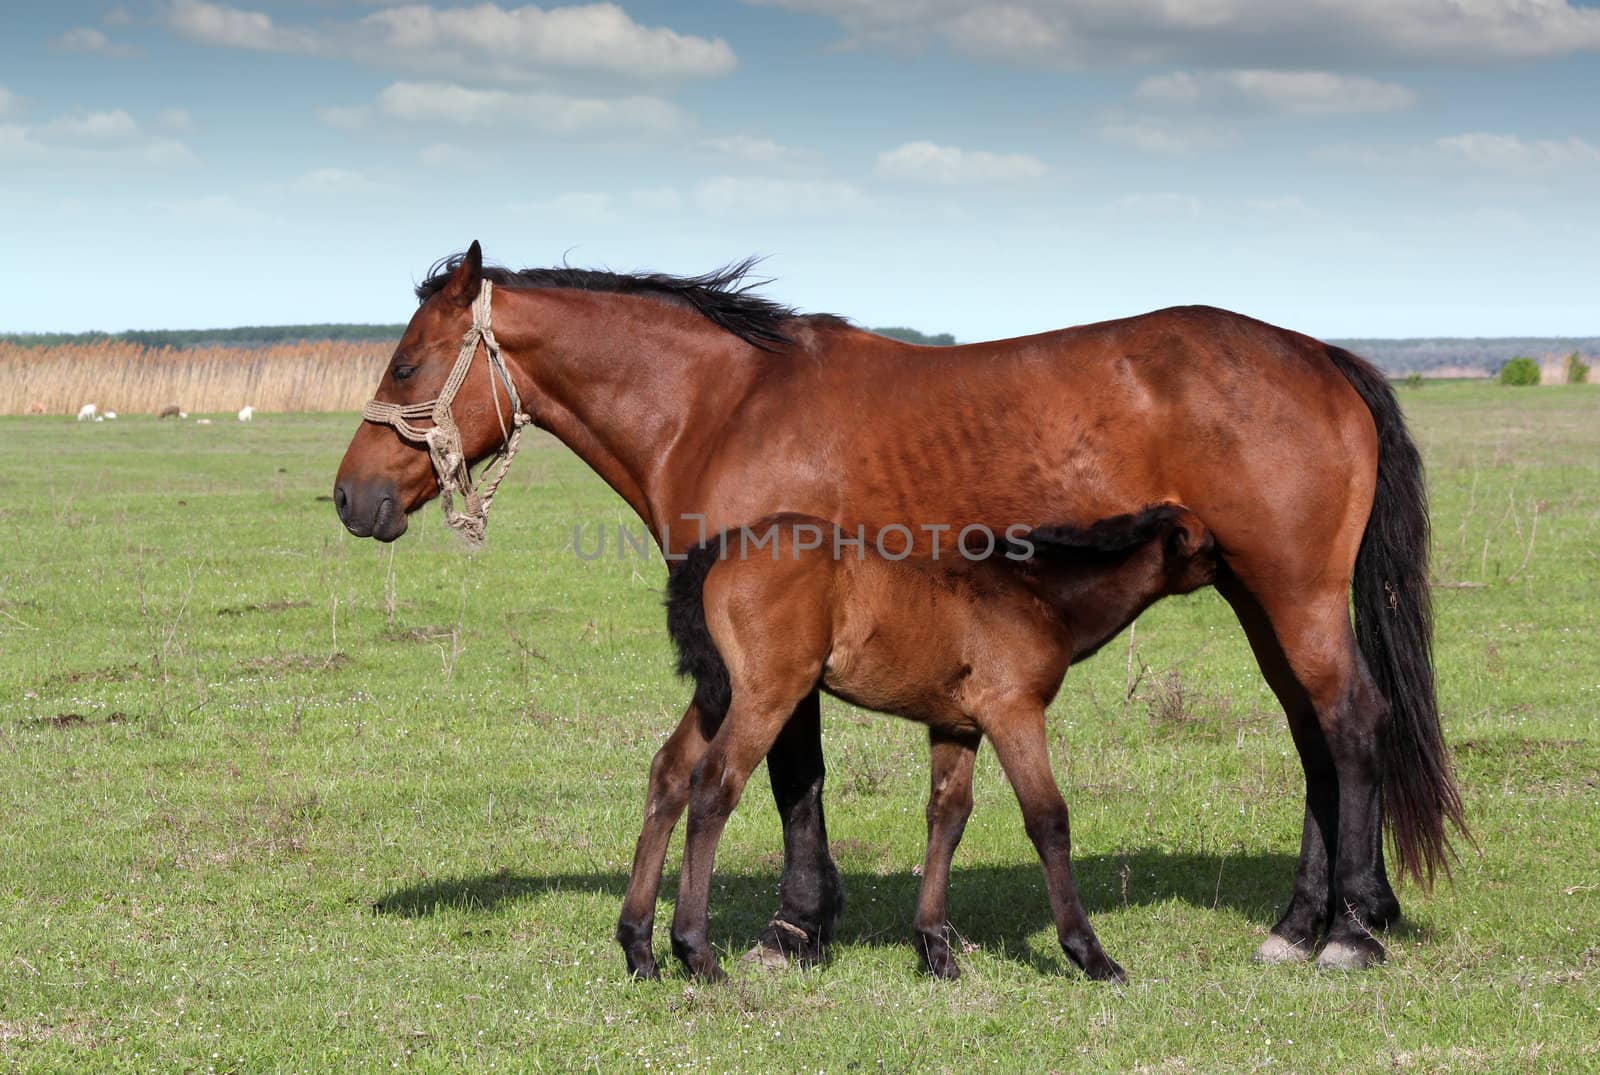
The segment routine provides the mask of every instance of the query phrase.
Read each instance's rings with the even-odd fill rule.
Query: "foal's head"
[[[1137,512],[1100,520],[1087,527],[1056,526],[1037,529],[1011,547],[1013,556],[1032,551],[1023,569],[1029,572],[1048,601],[1091,636],[1115,632],[1160,597],[1191,592],[1216,580],[1217,560],[1213,535],[1188,508],[1171,504],[1157,504]]]

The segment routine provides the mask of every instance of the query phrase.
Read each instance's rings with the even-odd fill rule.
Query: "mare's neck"
[[[690,310],[647,297],[570,289],[497,289],[495,329],[536,423],[566,444],[625,500],[661,544],[664,528],[683,529],[680,515],[695,508],[687,500],[709,459],[716,431],[751,384],[757,366],[747,344]]]

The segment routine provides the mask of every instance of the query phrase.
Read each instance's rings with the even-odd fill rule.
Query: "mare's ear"
[[[476,300],[481,289],[483,274],[483,262],[480,244],[474,240],[442,289],[443,294],[448,302],[464,308],[470,307]]]

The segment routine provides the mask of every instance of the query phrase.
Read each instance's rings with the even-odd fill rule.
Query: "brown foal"
[[[1164,595],[1189,592],[1216,580],[1213,538],[1187,508],[1159,505],[1080,528],[1047,527],[1010,542],[986,541],[977,559],[958,549],[937,557],[896,558],[879,544],[809,516],[783,513],[730,532],[694,551],[669,584],[669,622],[684,672],[696,679],[697,703],[716,728],[683,790],[690,814],[671,942],[676,955],[700,978],[722,976],[707,939],[707,904],[716,843],[749,775],[770,748],[800,699],[818,688],[861,706],[925,723],[929,730],[933,785],[927,808],[928,839],[914,925],[914,945],[927,972],[944,979],[960,975],[946,937],[946,894],[951,860],[972,806],[971,783],[977,746],[988,737],[1018,798],[1029,836],[1041,858],[1060,944],[1071,961],[1093,979],[1123,979],[1123,969],[1103,952],[1077,895],[1070,864],[1069,812],[1052,774],[1045,737],[1045,713],[1070,664],[1095,652],[1150,604]],[[647,937],[626,951],[634,973],[652,977],[657,971]]]

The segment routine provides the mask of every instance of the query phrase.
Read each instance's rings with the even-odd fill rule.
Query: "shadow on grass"
[[[1296,859],[1281,853],[1176,854],[1146,849],[1119,854],[1074,856],[1074,871],[1083,903],[1091,915],[1124,907],[1178,901],[1197,908],[1228,910],[1263,925],[1271,925],[1290,890]],[[1029,948],[1028,937],[1052,925],[1041,867],[1034,861],[1014,865],[954,867],[947,906],[949,919],[962,938],[987,950],[1059,974],[1060,961],[1042,960]],[[533,874],[505,870],[475,876],[439,879],[396,890],[373,903],[376,914],[422,918],[442,911],[489,912],[505,904],[565,892],[601,893],[614,898],[619,906],[628,878],[623,872]],[[836,939],[844,944],[907,945],[919,880],[908,872],[890,873],[842,868],[847,904]],[[755,939],[777,905],[777,870],[735,868],[715,874],[711,906],[715,933],[728,937]],[[663,878],[662,900],[675,897],[675,876]],[[670,910],[658,910],[658,931],[663,932]]]

